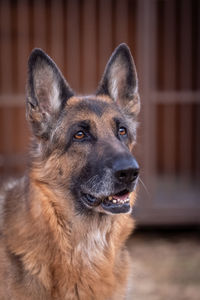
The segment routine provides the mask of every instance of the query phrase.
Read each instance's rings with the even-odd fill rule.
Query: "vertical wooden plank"
[[[195,173],[196,177],[198,180],[199,182],[200,176],[200,137],[199,139],[200,135],[200,104],[198,104],[197,109],[195,114],[196,120],[196,135],[195,139],[196,137],[196,141],[195,158]],[[200,77],[199,75],[199,79],[200,81]]]
[[[198,101],[196,113],[195,115],[196,119],[196,134],[195,138],[196,142],[195,157],[196,168],[195,169],[195,174],[198,181],[197,182],[199,181],[200,177],[200,104]],[[200,84],[200,4],[198,1],[198,13],[197,36],[197,54],[198,52],[197,59],[197,72],[196,74],[197,78],[197,82],[199,82]]]
[[[112,4],[111,0],[101,0],[99,4],[99,55],[99,71],[101,77],[108,59],[111,54],[113,49],[112,48]]]
[[[84,93],[90,93],[95,91],[96,87],[96,16],[96,0],[85,0],[83,4],[83,32],[82,30],[83,38],[83,60],[82,87]]]
[[[12,86],[11,85],[12,73],[11,44],[11,12],[12,6],[11,8],[11,3],[9,0],[7,1],[1,1],[0,18],[0,24],[1,50],[0,55],[1,77],[1,93],[7,93],[7,94],[11,93]]]
[[[17,39],[18,37],[17,50],[18,70],[18,92],[22,94],[26,93],[25,92],[25,88],[27,71],[27,61],[29,54],[29,48],[28,33],[29,35],[28,29],[29,25],[28,16],[28,4],[26,0],[18,0],[17,7],[17,15],[18,13],[17,22],[17,32],[18,34]]]
[[[51,32],[52,36],[51,43],[51,54],[56,63],[61,70],[62,71],[63,71],[64,59],[64,42],[63,23],[63,2],[62,0],[58,0],[56,1],[52,1],[51,4],[51,14],[52,18],[51,23]]]
[[[14,112],[13,108],[8,106],[8,107],[3,108],[2,118],[3,128],[2,127],[3,135],[3,142],[2,140],[3,146],[3,150],[4,154],[12,154],[13,148],[14,133],[13,128],[13,120]]]
[[[12,85],[12,89],[13,93],[17,93],[18,91],[18,76],[17,72],[18,68],[17,47],[18,43],[17,32],[17,2],[13,1],[11,3],[12,7],[11,12],[11,50],[12,68],[12,79],[11,77]]]
[[[33,43],[34,41],[34,47],[38,47],[44,49],[42,50],[46,50],[46,35],[45,37],[46,32],[45,13],[45,0],[34,0],[33,4],[35,5],[33,6],[34,12],[34,17],[33,22],[34,22],[33,26],[34,32]]]
[[[116,46],[121,43],[123,42],[128,43],[128,1],[126,0],[117,0],[116,3],[116,18],[115,22],[116,26],[116,36],[115,38]]]
[[[175,26],[176,26],[175,21],[175,1],[165,1],[164,18],[164,30],[163,34],[164,40],[164,53],[163,72],[164,86],[165,90],[169,91],[175,89],[176,67],[176,59],[175,55],[176,51]],[[162,119],[163,125],[164,143],[163,164],[165,173],[171,175],[175,172],[175,141],[176,137],[175,136],[175,104],[167,104],[164,108],[163,121]]]
[[[181,89],[184,90],[191,90],[192,86],[192,33],[192,18],[191,5],[191,1],[189,0],[182,0],[181,3],[181,33],[180,31],[181,36],[180,43],[181,41],[180,50],[181,63],[180,70],[180,81]]]
[[[153,190],[156,183],[155,180],[157,174],[156,173],[156,164],[157,150],[157,146],[156,148],[157,142],[156,129],[157,125],[156,121],[157,117],[157,110],[156,106],[153,102],[154,99],[151,98],[150,93],[154,92],[157,88],[156,79],[156,75],[158,55],[157,34],[157,25],[158,21],[156,2],[155,0],[152,0],[151,3],[149,26],[150,43],[149,48],[147,51],[149,51],[149,97],[149,103],[150,107],[149,108],[149,120],[151,123],[149,124],[150,128],[149,129],[151,137],[148,137],[150,143],[151,151],[151,161],[150,170],[149,170],[153,179],[152,180],[152,188]]]
[[[157,54],[157,58],[158,64],[157,62],[156,77],[157,91],[162,91],[164,87],[163,81],[163,77],[164,69],[163,71],[164,52],[164,35],[163,37],[164,24],[163,19],[164,21],[164,13],[165,1],[156,1],[156,9],[158,17],[157,20],[157,25],[156,29],[157,35],[157,47],[158,49]]]
[[[12,139],[13,143],[12,151],[12,155],[16,155],[21,154],[25,156],[27,151],[28,141],[28,126],[27,121],[25,117],[25,102],[23,107],[17,106],[9,109],[15,110],[14,111],[12,118],[13,124],[13,135]],[[16,164],[17,164],[21,163],[17,161]]]
[[[27,62],[29,54],[29,41],[28,37],[29,33],[28,28],[29,28],[28,9],[28,2],[25,0],[18,0],[17,7],[17,15],[18,13],[17,21],[17,31],[18,37],[17,35],[18,40],[17,47],[18,72],[18,92],[22,95],[24,95],[24,107],[20,107],[18,110],[16,119],[15,119],[17,123],[15,127],[15,136],[18,136],[15,140],[16,149],[18,153],[22,153],[26,151],[27,139],[27,124],[25,121],[25,89],[27,73]]]
[[[20,131],[20,125],[19,127],[20,122],[19,117],[20,108],[18,107],[14,107],[13,122],[14,126],[13,127],[13,134],[14,132],[13,137],[13,153],[11,154],[16,154],[20,152],[20,143],[22,135]]]
[[[13,117],[13,121],[15,125],[14,132],[15,133],[13,138],[14,144],[14,154],[23,154],[25,157],[28,143],[28,128],[27,123],[25,119],[25,104],[24,107],[16,107],[15,110],[15,114]]]
[[[11,94],[12,90],[12,59],[11,54],[12,56],[11,45],[11,10],[12,8],[10,0],[1,2],[0,17],[0,43],[1,47],[0,56],[1,80],[0,85],[0,89],[2,94]],[[12,151],[13,142],[12,144],[13,131],[13,123],[12,121],[13,113],[12,109],[8,108],[4,108],[2,114],[2,125],[3,139],[2,143],[4,143],[3,152],[9,155]]]
[[[4,110],[3,107],[0,106],[0,167],[2,163],[2,159],[1,154],[3,153],[4,149],[3,140],[4,142],[4,132],[3,128],[4,130],[3,126],[4,128],[3,121],[3,114]]]
[[[176,28],[175,17],[175,2],[173,1],[165,1],[164,4],[164,21],[163,19],[164,25],[164,32],[162,33],[164,37],[164,61],[162,62],[163,66],[164,76],[164,86],[165,90],[171,90],[173,91],[175,87],[176,69],[176,59],[175,55],[176,51],[175,28]]]
[[[188,0],[183,0],[181,3],[181,38],[180,43],[181,41],[180,50],[180,88],[183,90],[188,90],[192,88],[192,56],[191,47],[192,43],[191,38],[191,2]],[[182,105],[181,109],[180,120],[180,126],[181,130],[180,135],[180,154],[181,172],[184,174],[189,175],[191,170],[192,140],[192,108],[190,104],[186,105]]]
[[[155,108],[150,97],[151,93],[151,77],[155,76],[154,60],[156,53],[152,53],[154,46],[156,38],[155,22],[156,14],[156,3],[154,0],[152,1],[138,0],[138,4],[137,27],[138,31],[137,36],[137,52],[138,62],[137,64],[140,81],[140,90],[142,102],[143,110],[143,119],[144,137],[142,142],[143,144],[143,151],[142,155],[144,159],[144,163],[143,164],[145,172],[144,176],[144,180],[146,184],[151,192],[151,196],[153,201],[153,192],[155,189],[155,174],[156,176],[155,164]],[[149,198],[148,201],[144,201],[143,199],[140,199],[140,205],[144,207],[147,206],[151,206],[152,204]]]
[[[138,34],[137,25],[137,19],[138,9],[137,0],[128,0],[128,4],[127,2],[128,8],[128,44],[132,52],[134,59],[137,65],[137,54],[138,54],[136,50],[137,38],[137,32]]]
[[[66,9],[67,9],[66,15],[67,15],[66,19],[67,33],[66,39],[67,39],[66,47],[67,57],[67,79],[72,88],[77,91],[80,91],[80,28],[79,11],[80,7],[79,6],[79,0],[74,0],[72,1],[68,0]]]

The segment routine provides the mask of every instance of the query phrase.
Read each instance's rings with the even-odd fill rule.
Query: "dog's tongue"
[[[129,197],[129,193],[127,192],[121,192],[115,195],[109,196],[108,198],[104,199],[103,203],[109,205],[120,206],[126,204],[126,205],[128,204],[130,200]]]
[[[125,200],[128,198],[129,198],[129,193],[125,193],[127,194],[119,195],[113,195],[112,198],[118,200],[116,199],[124,201]]]

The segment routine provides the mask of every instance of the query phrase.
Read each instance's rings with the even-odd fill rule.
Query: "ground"
[[[132,290],[129,296],[128,300],[200,300],[200,232],[198,229],[194,230],[159,230],[153,230],[137,231],[132,236],[128,242],[128,246],[132,261],[132,273],[131,286]]]

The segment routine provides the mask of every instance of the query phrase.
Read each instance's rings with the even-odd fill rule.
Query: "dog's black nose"
[[[137,162],[134,158],[131,157],[131,159],[129,158],[124,158],[116,160],[113,165],[113,169],[115,178],[121,183],[129,183],[134,182],[137,178],[139,174],[139,166]]]

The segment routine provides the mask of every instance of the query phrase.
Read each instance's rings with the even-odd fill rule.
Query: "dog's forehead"
[[[75,105],[81,102],[81,101],[85,101],[92,100],[98,101],[106,103],[113,103],[113,100],[109,97],[105,95],[97,96],[93,95],[90,95],[86,96],[74,96],[68,99],[68,100],[66,104],[67,106],[70,105]]]
[[[68,100],[66,105],[65,108],[66,113],[70,116],[76,117],[80,118],[92,115],[98,118],[101,118],[106,115],[107,117],[121,114],[120,110],[118,106],[111,98],[102,96],[103,97],[88,96],[84,96],[86,97],[73,97]]]

